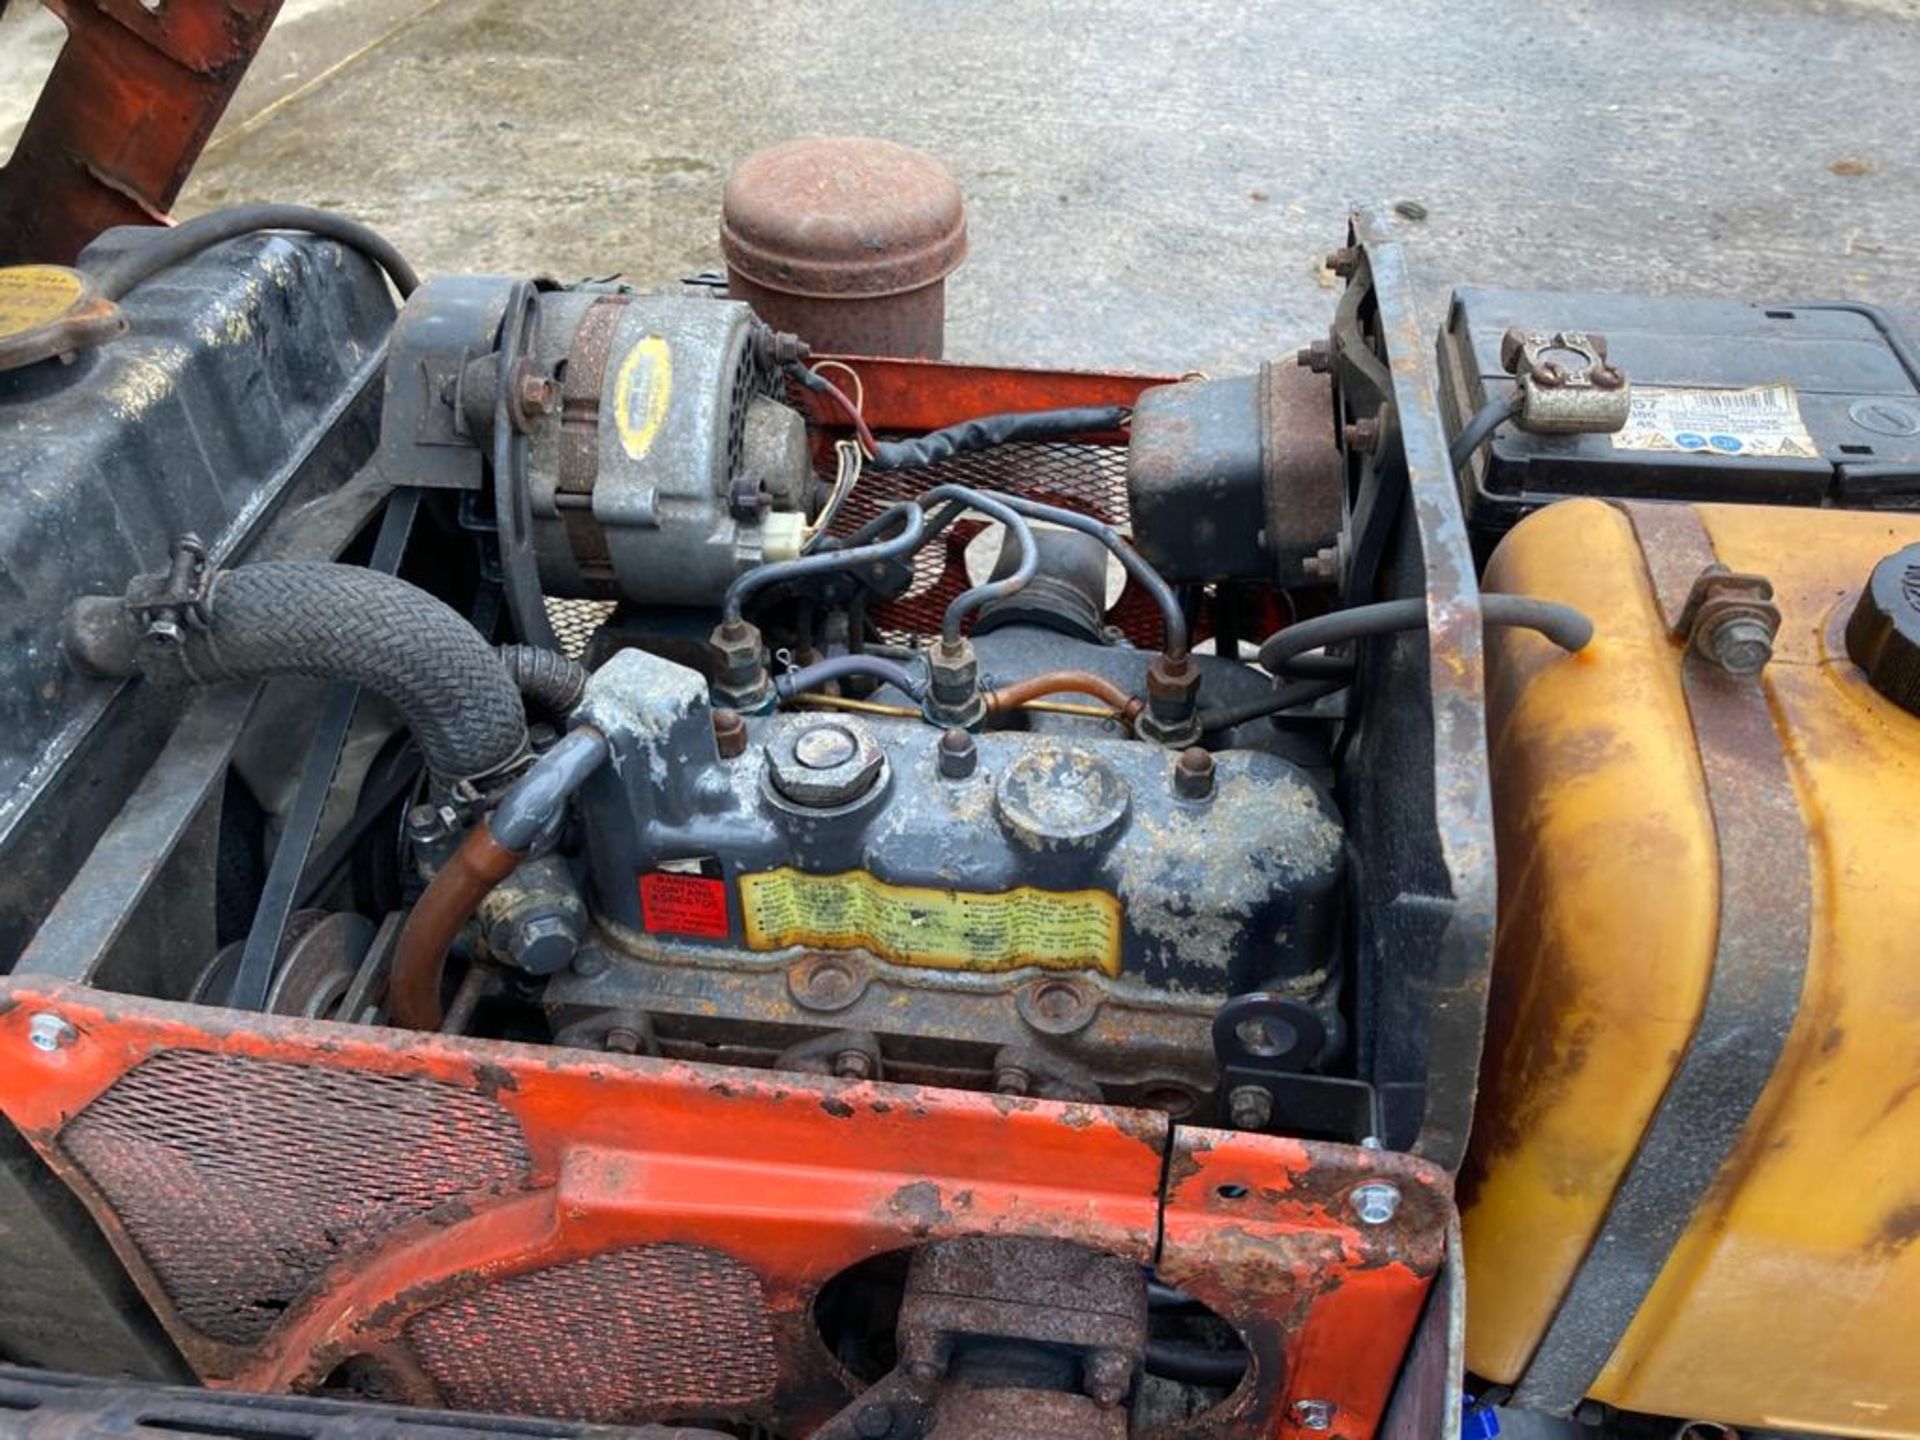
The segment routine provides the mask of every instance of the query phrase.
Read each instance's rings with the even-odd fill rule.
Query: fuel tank
[[[1886,651],[1920,620],[1920,549],[1920,517],[1752,506],[1618,505],[1584,498],[1553,505],[1519,524],[1492,557],[1484,587],[1571,602],[1596,621],[1596,643],[1572,657],[1521,631],[1488,632],[1489,725],[1500,883],[1496,960],[1479,1109],[1463,1183],[1469,1368],[1536,1408],[1566,1412],[1584,1395],[1628,1410],[1776,1429],[1867,1436],[1920,1435],[1920,880],[1919,672]],[[1770,660],[1761,660],[1770,605],[1779,612]],[[1881,609],[1850,625],[1866,589]]]

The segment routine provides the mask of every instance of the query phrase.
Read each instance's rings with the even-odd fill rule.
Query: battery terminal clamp
[[[1606,336],[1588,331],[1527,331],[1516,327],[1504,333],[1501,343],[1501,364],[1519,383],[1519,403],[1513,420],[1520,429],[1539,434],[1610,433],[1624,429],[1631,408],[1631,389],[1625,372],[1608,360]]]

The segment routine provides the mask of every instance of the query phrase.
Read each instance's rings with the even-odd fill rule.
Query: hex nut
[[[978,747],[972,735],[964,729],[952,727],[942,733],[937,748],[938,773],[944,778],[955,780],[969,778],[978,768]]]
[[[764,643],[758,627],[744,621],[721,622],[711,633],[709,643],[716,656],[714,694],[726,707],[739,712],[750,712],[763,708],[771,697],[772,687],[765,663]]]
[[[1198,698],[1201,676],[1198,666],[1189,655],[1174,659],[1161,654],[1148,667],[1146,682],[1148,705],[1135,721],[1136,731],[1141,737],[1171,747],[1186,747],[1199,739]]]
[[[1386,1224],[1397,1212],[1401,1202],[1401,1193],[1396,1185],[1382,1181],[1370,1181],[1357,1186],[1350,1194],[1350,1204],[1360,1222],[1368,1227]]]
[[[765,744],[769,780],[777,795],[806,808],[830,809],[852,804],[873,791],[886,773],[885,755],[866,727],[847,717],[820,717],[779,729]]]
[[[717,753],[722,760],[737,758],[745,752],[748,740],[747,728],[743,717],[735,710],[724,708],[718,708],[713,711],[712,717]]]
[[[1208,750],[1195,746],[1181,751],[1174,764],[1172,786],[1174,794],[1181,799],[1193,801],[1205,800],[1214,794],[1216,783],[1216,766],[1214,757]]]
[[[1294,1420],[1303,1428],[1316,1431],[1323,1431],[1331,1428],[1337,1408],[1329,1401],[1317,1399],[1304,1399],[1294,1402],[1290,1409]]]
[[[983,720],[986,710],[986,700],[979,690],[979,669],[977,656],[970,641],[963,638],[952,644],[943,639],[928,649],[929,687],[923,706],[924,713],[932,723],[952,727],[970,728]]]
[[[28,1032],[29,1042],[34,1048],[44,1053],[54,1053],[75,1043],[79,1034],[72,1025],[62,1017],[54,1014],[42,1012],[34,1015],[29,1019]]]

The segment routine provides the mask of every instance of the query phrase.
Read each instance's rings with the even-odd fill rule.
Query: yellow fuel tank
[[[1489,564],[1484,588],[1568,601],[1594,618],[1595,642],[1572,657],[1524,631],[1488,633],[1489,723],[1500,885],[1495,971],[1479,1108],[1463,1182],[1469,1368],[1540,1408],[1566,1410],[1582,1393],[1632,1412],[1863,1437],[1920,1435],[1920,718],[1877,691],[1847,652],[1845,625],[1878,561],[1920,540],[1920,517],[1744,506],[1622,506],[1577,499],[1541,511],[1512,530]],[[1686,641],[1686,596],[1703,560],[1770,581],[1781,621],[1770,661],[1756,676],[1731,675]],[[1734,580],[1703,592],[1764,613],[1755,590]]]

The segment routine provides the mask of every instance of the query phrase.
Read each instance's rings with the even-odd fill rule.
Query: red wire
[[[846,394],[816,370],[812,373],[819,386],[836,402],[852,423],[860,443],[867,456],[871,458],[877,451],[877,442],[860,411]]]

